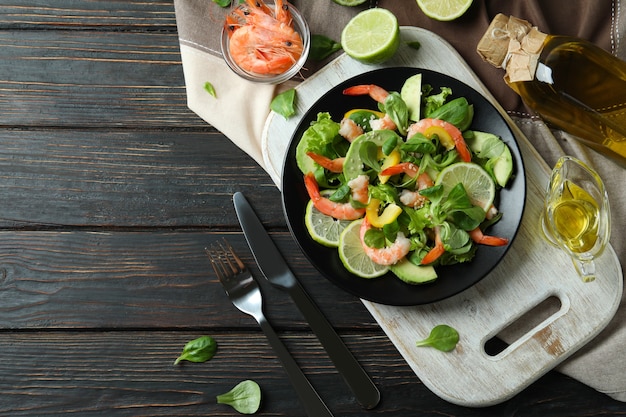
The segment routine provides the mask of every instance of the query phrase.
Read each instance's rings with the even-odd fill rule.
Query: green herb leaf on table
[[[317,34],[313,34],[311,37],[311,45],[309,54],[309,58],[314,61],[322,61],[333,53],[341,49],[341,44],[326,36]]]
[[[260,406],[261,400],[261,391],[259,386],[255,381],[249,380],[244,380],[231,389],[229,392],[219,395],[216,398],[218,404],[228,404],[241,414],[253,414],[257,412]]]
[[[216,92],[213,85],[209,82],[205,82],[204,87],[205,91],[206,91],[211,95],[214,97],[217,97]]]
[[[408,41],[410,42],[406,42],[407,46],[408,46],[416,50],[419,50],[421,46],[421,43],[418,41]]]
[[[416,343],[417,347],[425,346],[429,346],[444,352],[448,352],[454,350],[459,340],[459,334],[455,329],[447,325],[436,325],[431,331],[429,337]]]
[[[217,4],[221,7],[225,8],[230,6],[231,4],[231,0],[212,0],[213,2]]]
[[[174,363],[175,365],[184,360],[198,363],[208,361],[215,355],[217,348],[217,343],[211,336],[203,336],[190,341],[185,345],[181,354]]]
[[[295,110],[296,90],[292,88],[279,94],[271,101],[270,105],[270,109],[277,113],[281,115],[286,119],[290,117],[295,114]]]

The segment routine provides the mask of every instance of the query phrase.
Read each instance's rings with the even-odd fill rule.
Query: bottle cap
[[[484,60],[496,67],[506,69],[505,80],[508,82],[529,81],[533,79],[546,35],[539,31],[528,22],[512,16],[508,17],[502,14],[498,14],[494,18],[477,46],[477,52]]]

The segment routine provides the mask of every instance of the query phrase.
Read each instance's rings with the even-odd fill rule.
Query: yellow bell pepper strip
[[[369,203],[366,209],[366,215],[367,219],[371,225],[377,228],[382,228],[384,225],[392,223],[402,212],[402,208],[394,203],[392,203],[386,206],[380,215],[379,212],[381,202],[379,199],[371,198]]]
[[[431,138],[436,134],[440,142],[445,148],[446,150],[450,150],[455,147],[455,143],[451,136],[444,128],[439,126],[433,125],[424,130],[424,134],[427,138]]]
[[[400,152],[395,148],[390,154],[384,157],[383,162],[381,166],[381,172],[390,167],[396,165],[400,163],[401,156]],[[391,176],[389,175],[383,175],[379,174],[378,177],[381,184],[385,184]]]

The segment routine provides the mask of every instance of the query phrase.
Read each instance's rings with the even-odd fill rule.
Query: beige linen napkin
[[[497,0],[477,1],[463,17],[453,22],[437,22],[424,17],[414,1],[400,0],[374,0],[355,8],[339,6],[330,0],[294,0],[295,4],[306,18],[312,33],[325,35],[337,41],[344,25],[359,11],[367,7],[384,7],[394,11],[401,25],[424,27],[441,36],[454,46],[513,119],[548,164],[552,166],[562,154],[574,155],[596,168],[606,183],[611,203],[613,224],[611,243],[623,267],[626,263],[626,243],[620,228],[626,224],[626,190],[623,186],[626,176],[625,169],[585,147],[563,132],[552,130],[524,107],[519,97],[504,85],[500,71],[481,61],[475,52],[476,46],[492,18],[498,13],[517,16],[536,24],[543,32],[578,36],[594,42],[622,59],[626,59],[626,49],[621,48],[626,27],[626,9],[620,1],[590,2],[583,0],[558,0],[547,2],[539,0],[512,0],[508,2]],[[302,77],[277,86],[257,84],[246,81],[233,74],[221,58],[219,43],[222,22],[227,9],[222,9],[210,0],[175,0],[175,6],[181,54],[189,107],[208,123],[219,130],[266,169],[261,144],[263,130],[272,98],[280,91],[296,85]],[[620,401],[626,401],[626,309],[623,302],[614,319],[598,337],[559,366],[558,370]],[[310,76],[324,64],[308,61],[300,77]],[[207,81],[214,86],[217,97],[212,96],[203,89]]]

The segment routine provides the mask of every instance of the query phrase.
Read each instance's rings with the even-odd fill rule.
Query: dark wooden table
[[[262,168],[213,128],[187,109],[173,1],[5,0],[0,7],[0,323],[0,416],[228,416],[237,414],[229,407],[215,404],[215,397],[245,378],[257,380],[265,395],[259,415],[305,416],[286,375],[257,325],[231,305],[213,274],[202,248],[226,235],[250,267],[254,265],[232,206],[232,193],[240,190],[248,197],[296,274],[382,391],[382,401],[375,410],[364,411],[355,402],[293,303],[282,293],[263,284],[268,314],[283,340],[336,416],[558,416],[625,415],[626,406],[553,371],[504,404],[485,409],[469,409],[449,404],[431,393],[416,377],[358,299],[337,289],[313,270],[290,237],[282,215],[280,194]],[[218,353],[209,363],[172,365],[185,343],[202,335],[212,335],[219,344]]]

